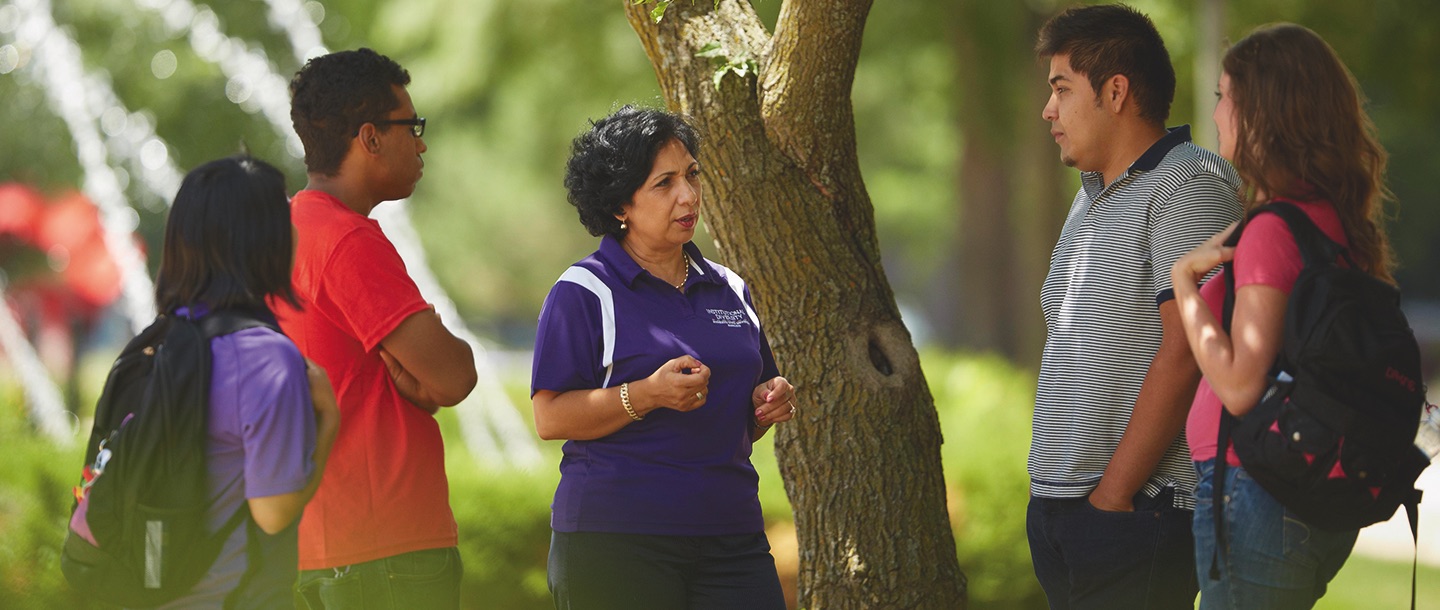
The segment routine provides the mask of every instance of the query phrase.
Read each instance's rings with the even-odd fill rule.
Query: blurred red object
[[[80,192],[69,192],[47,203],[39,192],[25,185],[9,183],[0,185],[0,236],[10,235],[21,243],[32,246],[47,256],[52,270],[58,273],[65,287],[94,310],[99,310],[119,297],[121,289],[120,270],[106,248],[99,210]]]
[[[42,360],[53,373],[68,376],[72,372],[79,338],[86,336],[98,321],[100,313],[121,295],[120,269],[106,248],[99,210],[81,193],[74,191],[50,199],[29,185],[3,182],[0,186],[0,264],[3,268],[5,303],[20,322]]]

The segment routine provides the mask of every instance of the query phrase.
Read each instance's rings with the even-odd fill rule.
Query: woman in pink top
[[[1288,295],[1304,263],[1287,225],[1275,214],[1260,214],[1248,222],[1236,247],[1222,246],[1233,226],[1185,255],[1172,269],[1172,281],[1188,341],[1204,377],[1197,391],[1187,423],[1187,438],[1199,475],[1193,528],[1202,608],[1311,608],[1347,558],[1358,531],[1334,532],[1313,528],[1293,516],[1249,477],[1231,449],[1227,451],[1223,543],[1218,580],[1209,577],[1216,546],[1212,491],[1220,408],[1242,417],[1258,403],[1280,348]],[[1389,246],[1381,222],[1382,202],[1389,194],[1383,182],[1387,156],[1376,137],[1355,80],[1328,44],[1312,31],[1292,23],[1259,28],[1226,52],[1214,115],[1222,156],[1231,161],[1244,181],[1247,211],[1279,199],[1297,204],[1328,237],[1347,248],[1358,267],[1391,283]],[[1232,261],[1236,288],[1231,333],[1224,330],[1219,318],[1225,290],[1223,271],[1202,287],[1196,286],[1204,275],[1225,261]]]

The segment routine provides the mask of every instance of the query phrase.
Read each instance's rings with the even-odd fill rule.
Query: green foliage
[[[939,414],[944,441],[942,448],[949,508],[961,569],[967,574],[971,604],[983,608],[1031,608],[1044,606],[1043,595],[1031,569],[1025,525],[1029,478],[1025,466],[1029,443],[1035,384],[1033,375],[993,356],[976,357],[927,352],[920,359]]]
[[[546,582],[546,568],[550,534],[550,504],[558,478],[558,470],[552,467],[542,472],[509,471],[477,468],[472,463],[452,460],[447,467],[451,492],[451,503],[460,532],[460,548],[464,570],[461,607],[486,607],[542,610],[553,607]]]
[[[412,215],[437,276],[480,332],[511,345],[526,343],[544,295],[561,269],[594,248],[595,241],[580,227],[560,185],[571,137],[621,103],[662,104],[653,72],[618,4],[556,0],[501,2],[338,0],[323,3],[322,35],[331,50],[370,46],[399,60],[412,73],[411,97],[430,122],[426,174],[412,200]],[[987,286],[957,286],[955,264],[946,254],[958,228],[957,183],[964,138],[957,115],[967,96],[998,96],[1033,120],[1032,128],[1042,134],[1042,66],[1030,71],[1002,67],[960,83],[956,49],[973,44],[986,57],[1019,39],[1033,39],[1036,23],[960,19],[954,2],[877,3],[869,16],[852,94],[859,159],[872,200],[888,278],[901,302],[937,317],[952,309],[956,290],[995,290]],[[1371,110],[1392,158],[1391,183],[1400,203],[1392,230],[1407,296],[1440,296],[1440,275],[1426,272],[1440,252],[1430,244],[1440,220],[1440,183],[1428,178],[1437,154],[1427,135],[1440,130],[1440,117],[1429,108],[1440,86],[1440,73],[1400,59],[1436,56],[1440,3],[1408,0],[1359,3],[1278,0],[1266,3],[1227,2],[1229,40],[1236,40],[1256,24],[1282,19],[1307,24],[1327,38],[1350,66],[1372,100]],[[132,0],[74,0],[54,3],[55,18],[81,42],[86,67],[106,79],[129,109],[153,124],[181,170],[234,152],[240,142],[285,170],[291,191],[304,185],[304,170],[266,120],[227,100],[223,72],[191,50],[187,36],[167,34],[160,13]],[[51,193],[83,184],[71,137],[29,69],[0,74],[0,176],[33,183]],[[1190,91],[1195,48],[1195,2],[1137,0],[1167,38],[1180,81],[1172,122],[1205,122],[1189,100],[1213,90]],[[196,2],[217,14],[224,32],[264,52],[277,74],[287,78],[299,67],[284,33],[267,23],[263,2]],[[127,195],[140,211],[140,231],[151,253],[159,251],[164,204],[142,187],[136,168],[129,167]],[[152,72],[151,60],[161,52],[174,53],[177,69],[164,79]],[[755,64],[729,57],[716,74],[754,74]],[[763,22],[772,27],[781,2],[754,2]],[[1051,15],[1065,4],[1054,0],[1034,0],[1038,12]],[[13,42],[13,32],[0,31],[0,47]],[[995,116],[983,124],[1014,130]],[[675,0],[644,0],[659,10]],[[1026,204],[1064,207],[1063,200]],[[1036,87],[1009,86],[1018,79]]]
[[[714,73],[712,78],[714,86],[718,90],[725,75],[732,72],[742,79],[750,74],[758,71],[758,65],[754,58],[747,53],[742,53],[732,58],[719,42],[710,42],[703,46],[696,56],[703,58],[709,58],[714,68]]]
[[[1410,601],[1410,566],[1408,561],[1390,561],[1352,554],[1336,577],[1331,581],[1324,596],[1314,606],[1315,610],[1365,610],[1377,608],[1406,608]],[[1416,597],[1419,601],[1418,608],[1435,608],[1435,600],[1440,600],[1440,568],[1430,565],[1420,564],[1416,578]]]
[[[69,489],[78,479],[84,452],[78,447],[62,449],[38,435],[26,425],[23,404],[16,391],[12,400],[0,397],[0,437],[5,439],[5,468],[0,468],[0,608],[101,608],[74,594],[59,569],[59,555],[64,541],[72,500]]]
[[[668,7],[675,1],[673,0],[633,0],[633,4],[638,5],[644,4],[651,1],[654,1],[656,5],[650,12],[651,19],[657,24],[661,22]],[[714,0],[714,6],[718,8],[719,0]]]

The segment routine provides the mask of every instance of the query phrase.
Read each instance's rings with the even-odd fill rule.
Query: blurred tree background
[[[19,181],[55,198],[86,184],[74,139],[31,69],[37,58],[20,41],[26,12],[44,7],[82,49],[84,68],[100,75],[132,115],[101,121],[106,134],[151,127],[180,171],[245,147],[286,171],[291,191],[304,186],[303,165],[259,110],[253,83],[235,81],[195,49],[187,23],[171,23],[188,7],[213,16],[219,31],[263,54],[273,72],[286,79],[300,66],[286,30],[270,20],[271,5],[300,5],[331,50],[369,46],[396,59],[413,74],[412,98],[429,123],[426,176],[411,199],[411,216],[436,274],[475,331],[503,350],[528,350],[541,301],[561,269],[595,247],[566,202],[561,180],[571,138],[622,103],[662,105],[656,79],[618,0],[230,0],[0,0],[0,183]],[[1024,459],[1035,364],[1043,341],[1037,289],[1078,179],[1059,162],[1039,112],[1045,101],[1045,69],[1030,52],[1037,26],[1069,2],[952,0],[945,2],[879,2],[870,12],[853,94],[861,166],[874,207],[885,268],[925,362],[947,441],[944,451],[952,521],[975,607],[1032,607],[1038,598],[1023,544]],[[1440,318],[1429,314],[1440,299],[1440,224],[1440,185],[1429,176],[1440,163],[1440,117],[1433,102],[1440,94],[1440,4],[1429,0],[1270,0],[1135,0],[1131,4],[1152,16],[1169,46],[1180,82],[1170,123],[1209,127],[1214,83],[1194,80],[1230,41],[1263,22],[1293,21],[1315,29],[1337,49],[1371,99],[1370,109],[1392,158],[1390,182],[1397,199],[1391,235],[1402,266],[1398,273],[1421,338],[1436,343]],[[505,556],[475,535],[466,572],[509,590],[504,598],[469,581],[477,599],[504,599],[495,607],[544,607],[545,506],[554,483],[552,458],[544,472],[493,476],[451,466],[461,531],[535,538]],[[24,399],[7,364],[0,377],[0,435],[24,457],[0,485],[0,607],[30,607],[3,593],[59,587],[56,575],[9,569],[54,562],[55,515],[69,503],[46,494],[66,488],[76,457],[23,437]],[[0,262],[7,291],[54,273],[66,263],[5,233],[7,218],[0,217]],[[148,252],[159,252],[165,205],[140,179],[144,168],[113,158]],[[762,475],[767,515],[778,523],[789,517],[772,463]],[[526,366],[511,368],[514,403],[525,405]],[[113,330],[94,357],[107,367],[122,331]],[[69,383],[71,408],[93,403],[94,391]],[[782,0],[752,0],[772,28]],[[502,505],[535,504],[533,514],[501,520]],[[1220,16],[1218,34],[1206,34],[1205,22]]]
[[[1045,97],[1044,70],[1029,51],[1037,25],[1065,4],[1058,0],[879,3],[870,13],[854,94],[861,162],[874,203],[886,268],[919,343],[997,351],[1024,364],[1034,363],[1043,337],[1035,294],[1075,184],[1074,172],[1061,168],[1039,113]],[[430,123],[426,176],[413,197],[412,215],[440,279],[475,328],[502,345],[526,347],[540,303],[558,271],[594,247],[565,200],[561,179],[570,138],[621,103],[661,104],[653,72],[616,2],[560,0],[331,0],[304,3],[330,50],[370,46],[395,58],[413,73],[412,96]],[[1412,299],[1440,299],[1440,277],[1424,272],[1440,262],[1440,245],[1427,238],[1440,228],[1440,185],[1427,178],[1440,153],[1428,143],[1440,123],[1431,101],[1440,93],[1440,74],[1427,58],[1440,57],[1440,4],[1419,0],[1277,0],[1260,4],[1211,0],[1138,0],[1132,4],[1151,15],[1170,46],[1180,83],[1170,123],[1209,126],[1214,84],[1197,92],[1192,80],[1202,12],[1217,5],[1225,16],[1222,38],[1236,40],[1255,25],[1283,19],[1309,25],[1336,47],[1372,99],[1371,110],[1392,157],[1391,181],[1402,221],[1393,224],[1403,286]],[[169,0],[61,0],[53,3],[55,19],[82,44],[86,68],[104,73],[126,107],[146,115],[182,170],[245,146],[286,170],[292,190],[304,183],[303,168],[265,120],[227,98],[227,79],[163,22]],[[53,192],[76,188],[83,180],[71,138],[26,70],[27,55],[13,47],[0,55],[0,176]],[[268,23],[266,2],[246,0],[195,5],[213,11],[225,33],[263,51],[276,73],[287,78],[299,67],[284,31]],[[164,207],[133,178],[126,193],[141,212],[140,232],[155,251]],[[18,10],[0,9],[0,46],[12,42]],[[754,7],[771,25],[782,0],[753,0]]]

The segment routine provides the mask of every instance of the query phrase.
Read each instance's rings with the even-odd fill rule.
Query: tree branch
[[[735,114],[734,107],[719,103],[724,96],[730,105],[737,101],[725,95],[727,86],[734,86],[734,81],[752,81],[754,73],[738,78],[736,73],[726,74],[718,87],[691,87],[696,82],[711,83],[718,63],[751,60],[761,63],[770,38],[763,25],[748,3],[743,0],[723,0],[718,6],[708,1],[674,3],[667,9],[664,19],[657,25],[650,16],[651,4],[636,4],[631,0],[624,0],[627,17],[651,60],[663,93],[672,111],[684,111],[696,117],[703,124]],[[702,57],[698,54],[708,50],[713,57]],[[707,78],[695,79],[698,74],[705,74]]]
[[[767,63],[762,66],[760,89],[762,115],[772,141],[805,170],[826,197],[832,198],[837,191],[850,191],[844,177],[859,176],[858,167],[848,167],[856,158],[851,93],[865,22],[873,0],[811,0],[785,2],[782,7]]]

